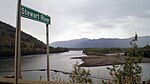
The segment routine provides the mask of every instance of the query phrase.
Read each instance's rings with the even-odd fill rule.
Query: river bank
[[[111,55],[113,56],[90,56],[76,57],[70,58],[73,59],[80,59],[84,62],[78,66],[83,67],[90,67],[103,66],[112,65],[113,63],[116,59],[115,55]],[[143,57],[142,59],[142,63],[150,63],[150,58]],[[121,56],[118,58],[120,58],[122,63],[124,63],[124,62],[123,58],[126,56]]]
[[[41,81],[41,80],[35,81],[35,80],[24,80],[24,79],[20,79],[18,80],[18,84],[81,84],[81,83],[70,83],[70,82],[64,82],[63,80],[62,82],[57,82],[57,81]],[[3,77],[0,77],[0,84],[14,84],[14,79],[13,78],[3,78]],[[82,84],[83,84],[83,83]]]

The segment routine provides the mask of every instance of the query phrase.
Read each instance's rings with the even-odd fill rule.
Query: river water
[[[67,72],[71,72],[73,68],[72,68],[75,63],[77,62],[82,63],[82,61],[78,59],[71,59],[69,58],[76,57],[87,56],[83,54],[82,51],[70,51],[68,52],[60,53],[50,54],[50,68],[53,69],[54,69]],[[38,55],[33,55],[23,56],[21,59],[21,65],[22,69],[26,69],[30,70],[37,69],[42,69],[46,68],[46,54],[42,54]],[[34,80],[39,80],[41,76],[42,78],[42,80],[46,80],[46,71],[32,71],[28,72],[22,72],[22,75],[23,79]],[[92,76],[95,76],[105,78],[109,78],[109,71],[105,68],[111,66],[102,66],[100,67],[86,67],[86,69],[90,69]],[[0,62],[0,71],[9,71],[13,70],[14,64],[14,59],[12,58],[8,59],[1,59]],[[150,79],[150,63],[142,63],[141,65],[143,69],[142,76],[142,80],[145,80]],[[64,81],[62,80],[68,81],[69,77],[68,75],[60,74],[59,75],[57,79],[57,75],[59,74],[55,74],[52,70],[50,73],[51,75],[51,79],[59,80]],[[8,75],[13,74],[15,73],[11,72],[0,72],[0,76]],[[94,79],[94,81],[95,83],[100,81],[102,80]]]

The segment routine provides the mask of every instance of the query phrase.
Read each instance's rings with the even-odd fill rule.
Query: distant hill
[[[57,47],[61,47],[74,48],[81,48],[79,45],[80,43],[85,42],[91,40],[89,39],[84,38],[82,39],[78,39],[66,41],[60,41],[51,43],[50,46]]]
[[[93,39],[94,40],[85,38],[84,39],[80,39],[65,41],[60,41],[51,43],[50,45],[54,47],[59,47],[74,48],[106,48],[117,47],[124,48],[131,47],[129,43],[130,42],[132,38],[122,39],[113,38],[109,38]],[[138,41],[137,43],[139,47],[143,47],[147,45],[150,45],[150,36],[141,36],[143,37],[138,37]]]
[[[0,22],[0,56],[14,56],[15,44],[15,31],[16,29],[12,26],[1,21]],[[41,54],[46,53],[46,45],[41,41],[37,39],[30,35],[23,32],[21,32],[21,51],[22,55],[38,54]],[[51,53],[53,52],[57,53],[55,52],[60,52],[65,50],[66,52],[66,50],[69,51],[67,49],[57,48],[57,51],[56,48],[50,47],[50,51]]]

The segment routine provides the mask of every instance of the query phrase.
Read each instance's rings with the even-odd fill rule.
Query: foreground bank
[[[55,81],[36,81],[34,80],[34,81],[33,80],[32,81],[31,80],[23,80],[23,79],[19,79],[18,83],[19,82],[19,84],[81,84],[81,83],[69,83],[69,82],[55,82]],[[2,78],[2,77],[0,78],[0,84],[14,84],[14,79],[13,78]],[[82,84],[83,84],[83,83]]]

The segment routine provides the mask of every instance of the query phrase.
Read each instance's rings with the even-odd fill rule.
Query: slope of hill
[[[86,40],[81,39],[66,41],[60,41],[49,44],[54,47],[60,47],[75,48],[107,48],[116,47],[125,48],[130,47],[129,41],[130,42],[132,38],[122,39],[117,39],[113,38],[115,39],[111,38],[107,39],[107,38],[96,39],[90,40],[92,39],[87,39],[83,38]],[[142,46],[150,45],[150,36],[143,36],[138,38],[138,42],[137,43],[139,47],[144,47]]]
[[[8,24],[4,23],[0,21],[0,56],[12,56],[14,55],[15,45],[15,28]],[[21,32],[21,51],[22,55],[35,54],[39,54],[46,53],[46,45],[41,41],[35,38],[30,35],[23,32]],[[52,47],[50,47],[50,52],[53,53],[51,52],[56,52],[67,51],[65,50],[69,51],[66,49],[58,48],[56,49]]]
[[[82,39],[78,39],[66,41],[61,41],[55,42],[50,44],[50,46],[57,47],[61,47],[74,48],[78,48],[79,47],[80,48],[79,44],[87,41],[91,39],[83,38]]]

